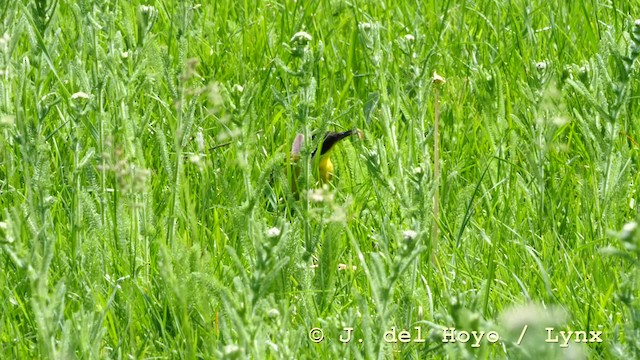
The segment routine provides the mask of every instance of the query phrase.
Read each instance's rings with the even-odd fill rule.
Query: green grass
[[[640,233],[632,226],[638,217],[640,80],[636,58],[640,52],[640,5],[614,1],[366,1],[179,1],[26,0],[0,2],[0,338],[0,358],[170,358],[289,359],[390,358],[627,359],[640,356]],[[282,167],[296,133],[357,128],[366,135],[339,143],[333,157],[337,175],[329,188],[317,189],[312,178],[310,140],[303,150],[302,196],[296,201]],[[546,329],[601,332],[602,343],[571,343],[567,349],[546,341]],[[440,179],[433,178],[434,71],[447,79],[440,89]],[[445,328],[486,333],[482,343],[442,343]],[[440,187],[439,239],[434,247],[433,197],[436,184]],[[424,343],[385,342],[406,328],[416,337],[418,326]],[[324,330],[324,340],[315,344],[309,334],[314,327]],[[346,327],[354,328],[352,342],[341,343]],[[490,330],[501,336],[494,345],[486,340]],[[529,330],[518,345],[524,324]]]

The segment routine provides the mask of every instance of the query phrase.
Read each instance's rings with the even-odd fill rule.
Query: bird
[[[317,164],[317,168],[314,168],[314,175],[317,177],[318,183],[326,184],[330,183],[333,177],[335,169],[330,157],[331,151],[340,141],[350,136],[356,134],[360,139],[364,138],[361,129],[352,129],[341,132],[335,132],[331,131],[325,132],[324,137],[316,149],[312,152],[311,156],[314,166]],[[297,180],[300,174],[300,166],[297,164],[300,159],[301,150],[304,143],[304,134],[297,134],[293,141],[290,158],[290,165],[288,168],[294,170],[289,172],[291,187],[292,192],[297,196],[298,191]],[[317,158],[319,152],[319,160]]]

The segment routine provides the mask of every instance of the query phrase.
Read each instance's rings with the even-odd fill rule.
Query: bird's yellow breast
[[[322,182],[327,183],[330,181],[333,174],[334,168],[334,167],[327,153],[326,155],[321,156],[319,164],[319,172],[320,178]]]

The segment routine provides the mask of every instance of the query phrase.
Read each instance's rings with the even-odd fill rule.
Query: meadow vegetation
[[[220,0],[212,1],[0,0],[0,358],[90,359],[95,358],[363,359],[388,358],[630,359],[640,357],[640,232],[637,228],[640,136],[638,57],[640,45],[640,6],[632,1],[510,1]],[[360,128],[365,136],[342,141],[334,151],[335,176],[329,187],[314,186],[312,133]],[[305,135],[299,196],[295,197],[283,168],[297,132]],[[602,332],[600,341],[547,343],[549,326],[556,331]],[[435,71],[447,81],[439,86],[440,178],[434,178]],[[442,342],[450,328],[485,335],[481,342]],[[433,197],[438,186],[439,217],[434,222]],[[345,328],[353,328],[351,342],[343,343]],[[399,341],[402,330],[410,331],[411,342]],[[492,331],[500,336],[494,344],[487,335]]]

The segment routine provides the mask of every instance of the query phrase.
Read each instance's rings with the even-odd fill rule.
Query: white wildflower
[[[291,39],[290,42],[309,42],[312,40],[312,36],[308,33],[304,31],[301,31],[294,34]]]
[[[324,196],[322,191],[320,190],[310,190],[309,193],[309,199],[313,202],[323,202],[324,200]]]
[[[354,266],[349,266],[346,264],[340,264],[338,265],[338,269],[339,271],[350,270],[348,269],[355,271],[357,270],[357,266],[353,265]]]
[[[89,99],[90,97],[90,95],[84,92],[77,92],[73,94],[72,93],[71,98],[72,100],[79,99]]]
[[[233,88],[233,91],[240,93],[242,93],[244,89],[243,86],[242,86],[238,84],[234,84],[232,90]]]
[[[239,346],[234,344],[232,344],[224,346],[223,351],[226,356],[230,357],[239,356],[241,352],[241,350]]]
[[[139,8],[142,13],[152,13],[156,11],[155,7],[147,5],[141,5],[140,8]]]
[[[273,227],[267,230],[267,237],[271,238],[278,237],[281,233],[280,229],[277,228],[277,227]]]
[[[446,80],[442,76],[438,74],[434,71],[433,73],[433,77],[432,79],[435,84],[441,84],[446,82]]]
[[[418,235],[416,231],[412,230],[404,230],[402,233],[403,236],[405,240],[414,240],[417,236]]]
[[[196,154],[194,154],[189,157],[190,162],[199,165],[201,163],[201,159],[200,155]]]
[[[269,318],[276,318],[280,316],[280,311],[279,313],[278,309],[273,308],[269,310],[267,314]]]

